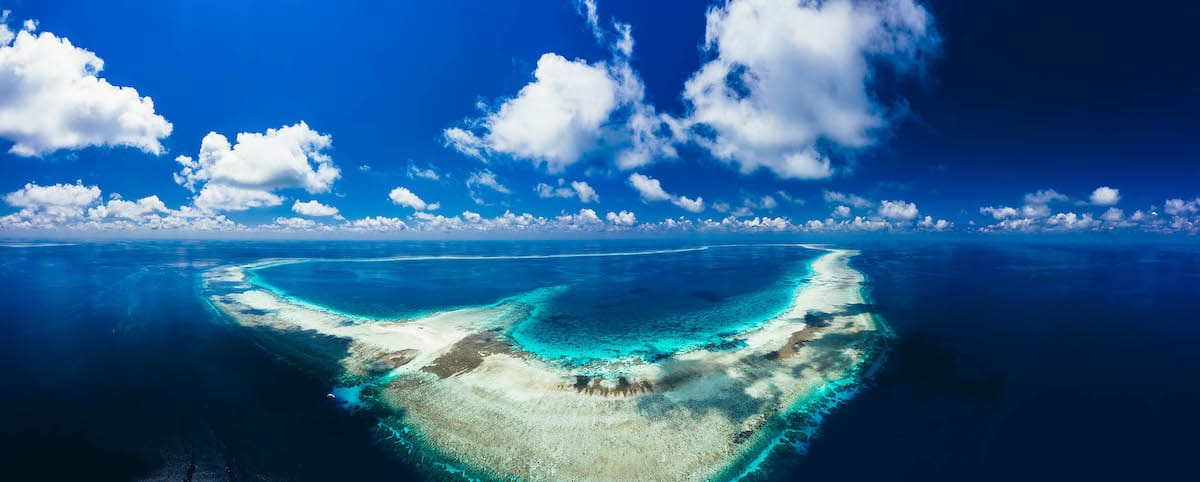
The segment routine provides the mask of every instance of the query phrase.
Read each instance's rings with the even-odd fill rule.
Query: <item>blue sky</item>
[[[0,42],[0,237],[60,233],[286,233],[340,236],[523,232],[599,233],[771,231],[810,233],[1060,232],[1195,233],[1200,227],[1199,65],[1187,59],[1189,25],[1199,7],[1108,2],[1026,2],[733,0],[728,2],[541,1],[537,2],[390,2],[343,4],[296,2],[99,2],[40,0],[0,2],[8,13]]]

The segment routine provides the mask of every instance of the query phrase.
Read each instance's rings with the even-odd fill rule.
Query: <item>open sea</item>
[[[214,267],[276,258],[319,259],[324,261],[278,264],[253,271],[254,282],[287,296],[355,316],[403,318],[450,306],[474,306],[538,292],[540,307],[512,336],[539,355],[575,363],[620,356],[645,357],[711,344],[784,308],[817,252],[791,246],[711,247],[717,242],[657,241],[287,242],[152,241],[56,243],[0,242],[0,357],[5,375],[0,393],[0,480],[421,480],[451,477],[419,468],[419,456],[400,449],[377,428],[377,412],[348,410],[325,397],[335,381],[264,346],[253,333],[224,319],[200,297],[200,274]],[[843,244],[862,250],[851,265],[867,275],[871,307],[896,334],[884,365],[856,396],[826,417],[805,455],[780,448],[753,480],[1194,480],[1200,410],[1200,244],[1123,244],[892,240]],[[545,257],[645,251],[657,253],[634,256]]]

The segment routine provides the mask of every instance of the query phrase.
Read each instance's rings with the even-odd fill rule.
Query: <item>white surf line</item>
[[[703,251],[716,248],[747,247],[800,247],[817,250],[829,250],[828,245],[796,243],[759,243],[757,244],[732,244],[710,245],[672,249],[617,252],[579,253],[566,253],[531,255],[447,255],[405,256],[362,258],[299,258],[268,260],[263,260],[238,266],[245,269],[255,270],[291,264],[306,263],[340,263],[394,262],[436,260],[515,260],[605,257],[639,256],[659,254],[670,254]]]
[[[513,260],[600,257],[634,256],[691,252],[707,250],[711,246],[701,246],[687,248],[622,252],[568,253],[533,255],[496,255],[492,256],[476,255],[444,255],[377,257],[373,258],[305,258],[281,259],[274,261],[263,261],[241,265],[248,269],[259,269],[289,264],[312,262],[326,262],[330,263],[345,262],[361,263],[368,262],[389,262],[439,260]]]
[[[53,247],[74,246],[76,243],[55,243],[49,242],[45,243],[31,242],[7,242],[3,243],[0,243],[0,247],[13,248],[30,248]]]

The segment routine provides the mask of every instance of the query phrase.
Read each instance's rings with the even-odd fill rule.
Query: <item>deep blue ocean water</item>
[[[1200,248],[1195,244],[1099,244],[907,241],[883,243],[845,243],[863,250],[852,264],[868,275],[872,307],[897,334],[890,356],[870,386],[827,418],[806,456],[778,453],[757,478],[776,480],[1015,480],[1193,480],[1196,433],[1200,433],[1200,349]],[[197,296],[198,275],[212,266],[278,257],[359,258],[405,255],[516,255],[677,248],[701,243],[670,241],[393,243],[156,241],[152,242],[89,242],[68,246],[0,247],[1,357],[5,375],[0,398],[0,476],[7,480],[137,480],[146,478],[256,480],[409,480],[423,477],[409,457],[392,449],[377,433],[374,413],[345,411],[324,397],[333,385],[327,377],[268,349],[255,334],[224,321]],[[764,281],[733,277],[713,295],[691,296],[682,288],[668,288],[686,302],[730,299]]]

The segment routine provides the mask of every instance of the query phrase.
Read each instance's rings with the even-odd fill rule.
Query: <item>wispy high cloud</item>
[[[540,198],[577,198],[584,203],[598,202],[599,197],[595,190],[585,181],[573,181],[568,184],[564,179],[558,178],[556,187],[546,183],[540,183],[535,186],[534,190]]]
[[[409,164],[407,171],[408,178],[417,178],[435,181],[440,180],[441,176],[432,166],[425,168],[421,168],[413,164]]]
[[[833,191],[825,190],[823,193],[823,198],[826,203],[847,205],[854,208],[868,208],[874,206],[874,202],[864,197],[853,194],[849,194]]]
[[[698,213],[703,211],[705,207],[702,197],[690,198],[686,196],[669,194],[663,189],[659,180],[647,176],[640,173],[633,173],[628,178],[629,183],[639,194],[641,199],[648,202],[669,201],[676,206],[689,212]]]

